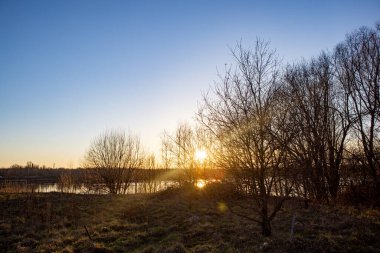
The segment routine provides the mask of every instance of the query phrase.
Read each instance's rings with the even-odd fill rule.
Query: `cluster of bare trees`
[[[271,235],[271,222],[281,207],[285,199],[292,195],[302,196],[307,200],[331,201],[336,199],[348,181],[352,185],[372,185],[375,193],[379,193],[380,149],[380,102],[379,98],[380,74],[380,29],[379,24],[375,29],[363,28],[347,36],[346,40],[337,46],[333,53],[322,53],[319,57],[281,68],[275,51],[271,50],[268,43],[258,40],[252,49],[245,49],[240,45],[232,52],[236,63],[226,70],[210,92],[204,96],[202,105],[199,109],[198,120],[205,131],[214,138],[214,162],[220,167],[225,169],[238,190],[251,197],[255,203],[253,207],[259,214],[263,235]],[[268,205],[269,201],[274,194],[277,200],[274,205]]]
[[[194,184],[197,179],[204,178],[204,168],[210,168],[211,155],[209,155],[200,161],[196,154],[201,150],[211,150],[211,145],[208,141],[210,140],[209,136],[206,136],[206,132],[199,128],[192,128],[188,123],[180,123],[173,133],[164,132],[161,141],[161,157],[164,168],[172,168],[181,169],[183,173],[178,178],[181,184],[187,183]]]
[[[131,182],[137,168],[140,168],[143,162],[143,155],[139,138],[131,134],[126,135],[123,131],[118,131],[115,130],[111,131],[106,131],[95,139],[90,146],[85,158],[85,167],[93,169],[95,170],[94,178],[97,179],[100,184],[105,184],[105,185],[109,192],[113,194],[126,192]]]
[[[374,28],[362,28],[352,33],[330,53],[323,52],[316,58],[282,67],[276,53],[265,41],[257,40],[252,49],[246,49],[240,43],[233,51],[235,64],[225,69],[212,89],[204,96],[197,115],[198,126],[194,128],[181,123],[173,133],[165,133],[162,138],[161,161],[163,169],[176,168],[187,172],[182,181],[194,184],[195,180],[202,177],[200,167],[211,167],[225,169],[227,181],[234,184],[236,190],[249,197],[255,205],[251,206],[261,218],[249,217],[261,225],[263,235],[271,235],[271,222],[281,208],[285,200],[292,196],[303,197],[306,205],[310,199],[327,202],[336,200],[349,187],[368,186],[376,197],[380,192],[379,182],[380,160],[380,23]],[[95,168],[97,178],[113,193],[125,192],[136,170],[143,165],[151,171],[157,165],[154,156],[143,156],[138,137],[111,130],[95,139],[86,155],[86,167]],[[207,161],[198,161],[195,156],[196,150],[207,150]],[[154,182],[150,177],[153,173],[146,173],[146,180]]]
[[[127,134],[121,130],[107,130],[93,140],[85,156],[85,160],[83,165],[86,169],[86,173],[81,177],[80,181],[90,192],[107,192],[113,194],[125,194],[131,191],[138,192],[152,193],[162,189],[162,182],[172,180],[172,177],[166,175],[168,167],[160,170],[154,154],[149,154],[144,152],[138,136],[129,133]]]

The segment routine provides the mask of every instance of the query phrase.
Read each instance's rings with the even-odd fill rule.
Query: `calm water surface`
[[[24,183],[13,183],[1,187],[1,192],[34,192],[39,193],[60,192],[65,193],[88,194],[107,194],[108,192],[104,186],[105,185],[91,185],[90,187],[83,184],[67,186],[61,185],[57,183],[28,184]],[[155,181],[150,183],[142,182],[134,182],[129,185],[124,194],[152,193],[158,192],[177,185],[177,183],[173,181]]]

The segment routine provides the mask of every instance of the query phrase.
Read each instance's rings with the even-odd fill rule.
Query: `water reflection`
[[[100,184],[84,185],[86,184],[68,185],[67,186],[56,183],[29,184],[21,182],[8,182],[0,187],[0,192],[19,193],[27,192],[40,193],[59,192],[64,193],[87,194],[107,194],[109,193],[105,185]],[[154,193],[165,190],[169,187],[175,186],[178,184],[173,181],[156,181],[148,183],[142,182],[134,182],[129,185],[123,193],[124,194]]]

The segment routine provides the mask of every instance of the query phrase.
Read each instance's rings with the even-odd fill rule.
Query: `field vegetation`
[[[379,252],[380,248],[380,212],[374,209],[322,205],[311,202],[308,209],[304,209],[302,201],[295,199],[289,200],[278,214],[273,225],[274,232],[271,237],[264,237],[259,226],[240,215],[245,212],[247,216],[256,217],[242,207],[248,203],[246,198],[227,190],[229,186],[210,184],[201,189],[189,188],[173,188],[159,193],[140,195],[87,195],[52,193],[48,194],[0,194],[0,252]],[[269,203],[271,207],[274,200]],[[239,210],[239,215],[234,213]]]

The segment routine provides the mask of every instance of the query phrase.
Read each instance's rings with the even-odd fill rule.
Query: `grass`
[[[289,201],[273,222],[273,236],[268,238],[262,237],[258,225],[233,214],[228,210],[234,205],[229,201],[223,201],[221,197],[211,197],[205,188],[192,196],[191,209],[189,209],[189,195],[176,189],[150,195],[126,195],[122,196],[100,195],[81,195],[56,193],[40,194],[0,194],[0,252],[143,252],[147,253],[202,252],[380,252],[380,210],[360,209],[335,207],[312,204],[309,209],[302,209],[302,204],[294,200]],[[291,219],[295,213],[296,219],[293,237],[290,236]],[[244,200],[234,200],[235,204]]]

